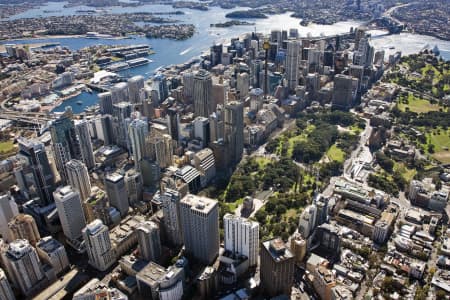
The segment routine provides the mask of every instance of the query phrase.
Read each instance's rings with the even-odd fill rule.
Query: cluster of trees
[[[281,193],[276,196],[271,196],[263,209],[260,209],[255,215],[255,219],[261,224],[261,232],[260,236],[261,240],[275,236],[281,236],[285,241],[294,233],[297,228],[298,220],[298,214],[288,217],[290,218],[283,217],[287,210],[295,208],[298,213],[298,208],[305,206],[309,200],[309,195],[306,193]]]
[[[298,142],[294,145],[293,154],[293,158],[297,161],[305,163],[310,163],[318,161],[329,148],[330,146],[334,144],[339,134],[336,126],[322,121],[316,122],[314,130],[308,135],[307,141],[302,141]]]
[[[373,188],[381,190],[393,195],[398,196],[399,192],[399,188],[397,184],[393,182],[391,182],[388,178],[380,176],[373,174],[369,174],[368,178],[368,182],[369,186],[373,187]]]
[[[394,163],[386,154],[380,151],[379,151],[375,153],[375,157],[377,162],[385,171],[389,173],[393,171]]]
[[[293,185],[298,183],[301,177],[300,171],[299,167],[288,158],[282,158],[278,161],[274,161],[265,166],[264,174],[262,180],[264,189],[267,189],[271,187],[279,191],[283,192],[287,192]]]

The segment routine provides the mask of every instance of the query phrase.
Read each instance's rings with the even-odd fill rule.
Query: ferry
[[[108,34],[101,34],[97,32],[87,32],[86,34],[86,38],[91,39],[104,39],[113,38],[113,36]]]
[[[76,104],[81,105],[84,103],[81,101],[77,101]]]

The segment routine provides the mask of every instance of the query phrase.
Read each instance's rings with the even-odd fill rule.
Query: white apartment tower
[[[18,207],[13,197],[7,194],[5,194],[0,196],[0,235],[1,233],[3,239],[10,242],[12,238],[11,234],[8,227],[8,222],[14,217],[19,214]]]
[[[161,244],[160,239],[159,226],[155,223],[151,221],[147,221],[142,224],[137,228],[138,242],[139,246],[139,250],[141,257],[148,261],[153,261],[159,263],[161,256]]]
[[[299,64],[300,42],[298,41],[288,41],[287,46],[286,67],[285,65],[286,73],[287,85],[290,90],[295,90],[298,84],[299,68]]]
[[[89,259],[89,264],[93,267],[100,271],[105,271],[115,262],[116,258],[113,250],[111,244],[108,227],[103,224],[101,220],[96,219],[85,227],[82,232],[85,244]]]
[[[130,123],[128,131],[129,133],[130,142],[132,150],[133,158],[136,168],[138,168],[140,161],[144,158],[145,154],[145,141],[148,134],[148,127],[147,122],[139,119],[135,119]]]
[[[257,265],[259,250],[259,223],[231,214],[226,214],[223,219],[224,223],[224,242],[225,250],[231,251],[234,254],[244,255],[248,257],[249,262],[249,266],[253,266]]]
[[[82,229],[86,226],[86,222],[79,193],[70,186],[66,186],[62,187],[59,187],[53,194],[58,213],[61,223],[64,234],[69,240],[75,240],[81,237]]]
[[[20,290],[23,295],[29,295],[33,288],[45,278],[41,263],[35,249],[30,244],[27,240],[19,239],[11,242],[5,256],[5,264],[9,277],[16,287]]]
[[[72,188],[78,192],[82,201],[86,200],[90,196],[91,188],[91,184],[89,176],[88,169],[85,164],[81,161],[72,159],[66,163],[66,170],[68,183]]]

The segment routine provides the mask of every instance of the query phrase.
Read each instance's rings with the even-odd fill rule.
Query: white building
[[[130,123],[128,131],[132,150],[133,158],[136,168],[139,162],[144,158],[145,154],[145,140],[148,133],[148,126],[147,122],[139,119],[135,119]]]
[[[82,232],[85,244],[89,259],[89,264],[100,271],[104,271],[108,269],[116,260],[115,254],[112,250],[108,227],[103,224],[101,220],[96,219],[85,227]]]
[[[163,194],[160,195],[163,210],[163,214],[165,230],[168,239],[171,244],[176,245],[180,245],[183,243],[182,238],[182,232],[180,222],[180,213],[179,209],[180,203],[180,193],[177,191],[169,189],[166,189]]]
[[[61,223],[64,234],[69,240],[75,240],[81,237],[82,229],[86,226],[86,222],[79,193],[70,186],[63,187],[59,187],[53,194],[58,213]]]
[[[0,267],[0,299],[13,300],[15,300],[15,297],[7,278],[5,272]]]
[[[38,254],[42,261],[50,265],[54,270],[55,274],[59,274],[63,271],[69,268],[69,262],[66,251],[64,247],[60,242],[53,238],[48,236],[41,239],[36,245],[36,249]]]
[[[206,148],[201,150],[194,154],[194,165],[201,175],[201,186],[206,187],[209,182],[216,176],[216,168],[214,154],[210,148]]]
[[[45,277],[41,263],[35,249],[30,244],[27,240],[22,239],[11,242],[4,258],[7,272],[11,280],[14,284],[21,292],[25,296],[29,295],[36,287],[39,283],[45,279]]]
[[[249,262],[249,266],[253,266],[257,265],[259,250],[259,223],[251,221],[245,218],[230,214],[226,214],[224,217],[224,244],[225,250],[231,251],[234,254],[244,255],[248,257]]]
[[[142,224],[137,229],[138,240],[139,246],[139,252],[142,258],[149,261],[153,261],[159,263],[161,256],[161,246],[159,228],[157,224],[151,221],[147,221]]]
[[[192,255],[197,260],[205,264],[211,264],[219,254],[219,220],[218,201],[205,197],[188,194],[180,201],[180,216],[181,226],[183,233],[183,237],[185,248],[187,253]]]
[[[302,213],[300,217],[299,224],[299,232],[302,236],[303,238],[308,239],[311,235],[316,225],[316,221],[317,209],[315,205],[308,205]]]
[[[72,159],[66,163],[66,170],[68,183],[72,188],[78,192],[82,201],[86,200],[90,196],[91,188],[91,184],[87,167],[82,161]]]
[[[295,90],[298,84],[299,62],[299,56],[301,47],[300,46],[300,42],[296,41],[291,41],[287,43],[286,69],[286,75],[288,87],[291,90]]]

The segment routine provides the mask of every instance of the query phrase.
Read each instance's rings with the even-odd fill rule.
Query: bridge
[[[0,118],[10,120],[22,124],[30,125],[34,128],[38,129],[40,135],[42,135],[49,127],[51,123],[55,118],[45,113],[33,112],[28,112],[6,111],[0,111]]]

